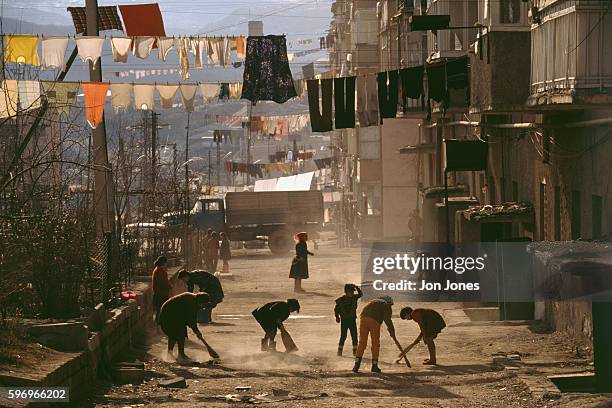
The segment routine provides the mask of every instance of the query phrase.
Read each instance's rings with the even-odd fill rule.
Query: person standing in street
[[[209,228],[206,232],[204,236],[201,241],[202,257],[202,264],[201,262],[202,267],[207,268],[208,266],[208,243],[212,236],[213,230]]]
[[[199,314],[198,323],[212,323],[212,311],[217,305],[223,301],[224,294],[220,280],[213,274],[203,270],[197,270],[190,272],[182,270],[177,275],[178,279],[183,281],[187,286],[189,292],[193,294],[196,284],[200,291],[209,294],[210,300],[205,304],[201,305],[201,317]]]
[[[392,310],[393,300],[388,296],[383,297],[370,301],[363,309],[360,315],[359,334],[359,340],[353,370],[356,374],[359,370],[364,353],[367,346],[369,336],[372,342],[371,346],[372,360],[372,364],[371,371],[375,373],[381,373],[378,363],[380,348],[380,337],[381,325],[384,322],[391,337],[395,340],[395,329],[392,320]]]
[[[231,253],[230,242],[225,232],[221,232],[220,235],[221,240],[220,251],[220,257],[223,262],[222,272],[225,274],[229,273],[229,261],[231,258]]]
[[[308,236],[306,232],[301,232],[295,235],[295,240],[298,241],[295,247],[296,255],[293,260],[292,263],[289,277],[294,279],[294,292],[303,292],[301,281],[309,278],[308,261],[308,255],[314,256],[314,253],[308,251],[307,244]]]
[[[214,274],[216,272],[219,256],[219,247],[220,249],[219,240],[219,235],[217,232],[213,232],[210,238],[207,243],[207,271]]]
[[[342,356],[343,348],[349,331],[350,331],[353,348],[353,356],[357,355],[356,354],[358,342],[357,327],[356,319],[357,321],[357,300],[363,296],[361,289],[357,286],[351,283],[347,283],[344,287],[344,295],[336,299],[334,311],[336,322],[341,324],[341,331],[337,354],[338,356]]]
[[[446,327],[446,323],[439,313],[431,309],[413,309],[409,307],[403,307],[400,312],[400,318],[403,320],[413,320],[419,325],[420,333],[418,337],[405,349],[400,353],[399,357],[402,358],[408,351],[422,340],[427,346],[429,353],[429,359],[424,360],[423,365],[437,365],[436,350],[434,340],[441,331]]]
[[[167,258],[164,256],[159,256],[154,263],[154,268],[152,272],[152,282],[153,302],[156,324],[159,324],[159,318],[160,310],[163,304],[170,296],[171,288],[172,288],[168,278],[167,267]]]

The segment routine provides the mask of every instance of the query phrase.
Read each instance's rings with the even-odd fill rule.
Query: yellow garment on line
[[[17,110],[18,104],[18,85],[17,80],[3,80],[0,86],[0,118],[10,117],[15,116]]]
[[[5,58],[5,62],[11,62],[20,63],[38,66],[40,65],[38,53],[38,36],[24,35],[7,35],[7,41]]]

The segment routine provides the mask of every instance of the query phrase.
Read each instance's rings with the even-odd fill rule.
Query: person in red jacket
[[[170,293],[172,288],[168,278],[167,267],[167,260],[165,256],[158,257],[154,263],[154,268],[152,274],[152,280],[153,302],[156,324],[159,324],[159,316],[161,308],[164,302],[170,297]]]

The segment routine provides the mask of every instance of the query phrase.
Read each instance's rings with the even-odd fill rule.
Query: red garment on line
[[[118,5],[122,16],[126,34],[128,36],[166,36],[164,26],[162,14],[157,3],[148,4]]]
[[[83,82],[81,85],[84,91],[86,116],[88,124],[94,129],[102,122],[107,93],[111,84],[107,83]]]

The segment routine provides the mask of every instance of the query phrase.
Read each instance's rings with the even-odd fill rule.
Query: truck
[[[194,209],[190,212],[189,223],[192,227],[205,230],[209,228],[219,232],[224,231],[231,241],[242,241],[265,240],[273,253],[278,254],[285,253],[292,247],[294,234],[303,231],[308,233],[311,238],[317,238],[322,225],[324,216],[323,197],[321,191],[316,191],[229,192],[225,195],[225,199],[217,198],[206,198],[197,200]],[[176,225],[176,217],[174,223],[167,219],[165,221]]]

